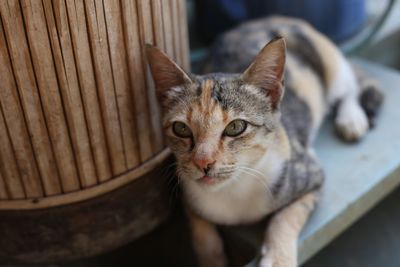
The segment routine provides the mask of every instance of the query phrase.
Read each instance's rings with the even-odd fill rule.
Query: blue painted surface
[[[316,149],[326,174],[326,178],[319,206],[311,218],[301,235],[300,246],[307,242],[312,246],[315,241],[321,247],[332,238],[338,228],[346,228],[365,212],[364,205],[372,205],[379,201],[379,194],[385,194],[374,189],[381,187],[383,191],[393,189],[400,180],[400,172],[394,179],[388,187],[382,186],[389,177],[400,165],[400,73],[389,69],[359,60],[355,61],[359,65],[379,81],[386,95],[384,105],[376,128],[369,133],[359,144],[347,144],[340,141],[333,132],[332,122],[324,125],[316,141]],[[307,259],[310,254],[302,257]]]
[[[320,252],[304,264],[302,267],[393,267],[400,267],[400,256],[399,252],[400,244],[400,211],[399,207],[400,199],[400,187],[392,193],[342,234]]]
[[[400,184],[400,72],[362,60],[353,60],[382,85],[386,97],[385,102],[376,127],[361,142],[354,144],[345,143],[337,138],[333,130],[333,123],[328,120],[322,128],[315,143],[316,150],[326,174],[326,179],[322,189],[321,199],[317,208],[301,233],[299,244],[299,262],[303,263],[355,222],[375,204]],[[258,228],[239,236],[258,247],[264,229]],[[256,267],[255,259],[245,267]]]
[[[238,24],[250,19],[264,17],[268,15],[279,14],[294,17],[301,18],[309,22],[320,31],[335,41],[342,41],[353,34],[360,29],[364,22],[366,17],[365,6],[365,0],[326,0],[322,1],[318,0],[250,0],[196,0],[197,28],[200,34],[207,39],[213,39],[223,32]]]

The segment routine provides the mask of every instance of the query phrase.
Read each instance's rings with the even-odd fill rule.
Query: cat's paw
[[[258,266],[261,267],[294,267],[298,266],[295,264],[297,264],[295,260],[285,259],[275,259],[268,257],[262,257],[260,261]]]
[[[261,267],[274,267],[272,260],[268,257],[262,257],[260,261],[258,266]]]
[[[273,262],[272,258],[273,258],[269,250],[267,249],[266,245],[263,245],[261,249],[261,258],[258,263],[258,267],[273,267]]]
[[[369,124],[368,119],[365,113],[361,107],[357,104],[349,104],[342,107],[339,111],[335,120],[335,125],[337,133],[346,141],[352,142],[361,139],[365,135],[369,128]]]

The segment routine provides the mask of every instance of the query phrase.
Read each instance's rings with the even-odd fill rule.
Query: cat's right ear
[[[281,37],[276,37],[267,44],[259,53],[251,64],[242,75],[243,81],[249,84],[251,84],[263,90],[270,97],[272,106],[275,110],[278,108],[283,95],[283,80],[285,63],[286,49],[285,40]]]
[[[192,81],[188,74],[179,66],[174,62],[163,52],[156,47],[150,44],[146,44],[146,49],[147,57],[152,75],[155,83],[156,91],[158,99],[162,103],[169,89],[173,87],[180,86],[185,84],[192,83]]]

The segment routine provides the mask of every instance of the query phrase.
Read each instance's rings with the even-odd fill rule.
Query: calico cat
[[[382,94],[374,87],[366,86],[365,90],[360,87],[351,66],[337,48],[325,37],[303,21],[280,17],[275,17],[247,23],[223,35],[213,47],[206,68],[211,74],[197,75],[187,73],[156,47],[147,46],[147,54],[163,116],[162,122],[168,145],[177,159],[177,175],[182,185],[184,198],[192,233],[193,244],[200,266],[227,266],[223,243],[216,229],[216,224],[229,225],[253,223],[273,213],[266,230],[262,248],[260,266],[288,267],[297,265],[297,240],[299,233],[317,202],[317,192],[323,180],[323,173],[312,149],[313,140],[326,114],[336,105],[335,124],[341,136],[348,141],[358,140],[368,131],[369,125],[382,101]],[[362,106],[369,107],[367,115]]]

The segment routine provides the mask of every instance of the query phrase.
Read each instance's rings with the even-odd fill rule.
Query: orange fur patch
[[[186,115],[186,119],[188,124],[191,125],[192,121],[192,119],[193,107],[191,106],[190,105],[188,111]]]
[[[202,108],[202,111],[206,114],[210,114],[213,102],[209,100],[211,100],[212,91],[214,86],[214,82],[211,80],[205,80],[202,84],[202,91],[201,95],[200,104]]]
[[[228,112],[227,112],[223,110],[222,109],[223,121],[224,125],[227,125],[228,121]]]
[[[266,154],[267,152],[267,148],[266,148],[263,146],[259,144],[255,145],[251,148],[253,149],[255,154],[253,155],[257,156],[261,156]]]

